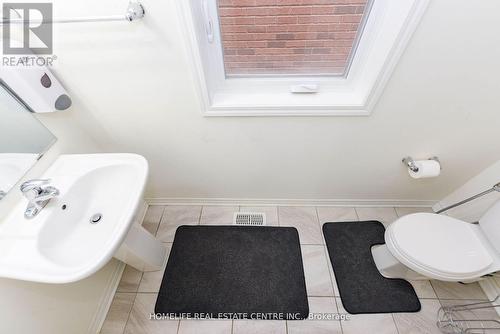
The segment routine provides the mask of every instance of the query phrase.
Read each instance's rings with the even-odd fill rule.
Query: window
[[[428,0],[192,0],[178,1],[185,24],[186,37],[190,40],[190,49],[204,111],[206,116],[340,115],[369,115],[393,69],[425,10]]]
[[[366,0],[327,1],[321,0],[273,0],[246,1],[228,0],[219,0],[218,9],[226,77],[279,75],[328,76],[344,76],[347,72],[365,23],[364,16],[369,14],[371,3]]]

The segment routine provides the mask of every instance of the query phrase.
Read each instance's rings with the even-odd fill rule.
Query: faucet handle
[[[35,199],[36,199],[36,202],[40,202],[47,201],[60,195],[60,193],[58,189],[54,187],[49,186],[45,188],[44,188],[41,194],[38,194]]]
[[[31,179],[33,180],[29,180],[21,184],[20,189],[22,193],[25,193],[37,188],[40,188],[41,186],[49,184],[51,180],[49,179]]]

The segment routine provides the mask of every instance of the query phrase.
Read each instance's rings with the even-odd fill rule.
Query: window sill
[[[221,93],[217,94],[211,99],[212,103],[205,105],[205,116],[367,116],[371,114],[371,109],[368,105],[364,103],[362,97],[347,93],[321,92],[314,94],[292,94],[288,92],[274,93],[264,94],[255,94],[247,93],[235,94]]]

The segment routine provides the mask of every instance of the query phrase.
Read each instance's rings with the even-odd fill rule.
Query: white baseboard
[[[332,206],[355,207],[431,207],[439,201],[437,200],[387,200],[339,199],[257,199],[235,198],[146,198],[147,205],[229,205],[234,206],[238,205],[245,206]]]
[[[97,334],[100,332],[112,303],[114,297],[126,265],[122,262],[118,260],[114,260],[117,264],[114,270],[107,283],[106,289],[99,302],[96,312],[90,325],[88,331],[89,334]],[[143,200],[138,209],[134,219],[136,224],[142,224],[145,217],[147,210],[148,204]]]
[[[124,263],[120,261],[116,261],[117,263],[113,272],[108,281],[105,291],[102,296],[98,306],[96,312],[90,325],[88,331],[89,334],[98,334],[101,329],[111,305],[125,267]]]

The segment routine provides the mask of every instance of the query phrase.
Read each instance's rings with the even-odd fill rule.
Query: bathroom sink
[[[117,252],[124,242],[131,229],[137,209],[142,200],[142,196],[148,173],[148,162],[141,156],[130,154],[97,154],[93,155],[64,155],[58,158],[42,177],[51,180],[50,185],[60,190],[59,196],[51,200],[37,216],[31,219],[25,219],[24,214],[28,201],[23,199],[4,220],[0,222],[0,277],[50,283],[69,283],[88,277],[104,266]]]
[[[132,165],[125,163],[97,168],[83,175],[72,184],[64,195],[54,201],[54,210],[47,216],[47,220],[40,232],[38,239],[39,252],[55,263],[63,265],[77,267],[82,265],[103,253],[111,240],[112,235],[123,232],[123,219],[130,221],[131,211],[126,208],[134,208],[142,193],[142,187],[144,183],[145,167],[140,164]]]

